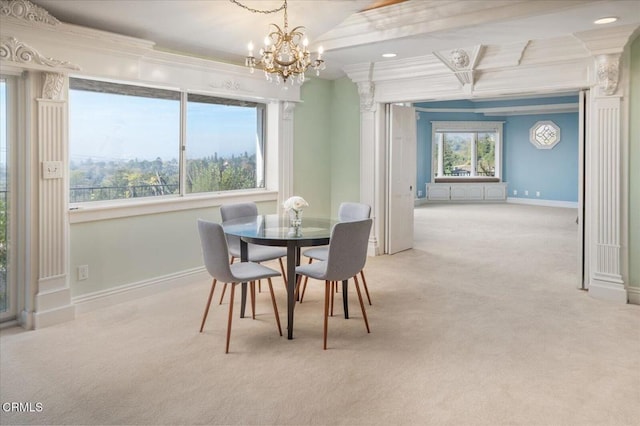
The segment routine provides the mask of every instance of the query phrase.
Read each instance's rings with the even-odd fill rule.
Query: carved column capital
[[[374,99],[375,89],[375,84],[370,81],[366,81],[357,83],[358,91],[360,98],[360,105],[361,111],[371,112],[375,111]]]
[[[42,98],[50,100],[62,100],[62,90],[64,86],[64,74],[58,73],[43,73],[43,81]]]
[[[602,94],[609,96],[614,94],[617,89],[619,80],[620,60],[620,54],[603,54],[595,57],[596,69],[596,74],[597,84]]]
[[[281,117],[285,120],[289,120],[293,119],[294,114],[294,110],[296,106],[295,102],[284,101],[282,105],[282,109],[283,117]]]

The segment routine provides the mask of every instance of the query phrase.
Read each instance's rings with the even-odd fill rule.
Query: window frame
[[[431,156],[432,171],[431,172],[431,182],[436,183],[445,181],[468,181],[472,182],[491,181],[502,182],[502,166],[503,133],[504,121],[431,121],[432,131],[431,139],[432,143]],[[446,176],[443,174],[444,164],[443,138],[436,140],[436,134],[445,132],[470,133],[481,133],[494,132],[498,135],[495,144],[495,171],[494,176]],[[477,162],[476,148],[472,148],[472,157],[474,162]],[[476,138],[473,145],[477,145],[477,138]],[[477,170],[474,165],[473,170]]]
[[[180,184],[179,193],[166,195],[85,202],[69,203],[69,211],[70,223],[78,223],[166,212],[204,208],[220,205],[226,202],[260,201],[276,201],[278,197],[278,191],[271,188],[269,177],[273,175],[268,170],[269,166],[273,162],[268,158],[269,146],[277,142],[270,135],[267,123],[271,114],[277,114],[279,109],[261,99],[246,99],[188,90],[181,90],[174,87],[165,87],[127,81],[92,78],[82,75],[69,77],[84,80],[92,80],[98,82],[112,83],[151,89],[166,90],[177,92],[180,96],[180,127],[178,147],[180,170],[179,174]],[[263,165],[262,163],[264,186],[256,188],[196,193],[186,193],[184,184],[187,142],[186,137],[186,113],[187,99],[189,94],[201,96],[208,96],[228,99],[234,101],[244,101],[259,104],[262,109]]]

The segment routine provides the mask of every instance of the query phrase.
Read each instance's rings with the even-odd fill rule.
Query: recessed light
[[[594,21],[594,24],[598,24],[599,25],[612,23],[617,21],[619,19],[616,17],[602,17],[604,18],[600,18]]]
[[[382,54],[382,57],[387,58],[392,58],[397,56],[397,54],[393,53],[386,53]]]

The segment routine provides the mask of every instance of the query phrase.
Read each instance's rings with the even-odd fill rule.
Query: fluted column
[[[371,81],[357,82],[358,91],[360,98],[360,201],[373,207],[372,208],[373,227],[369,242],[369,255],[381,255],[380,243],[380,236],[384,230],[381,220],[384,216],[384,206],[379,196],[383,176],[380,172],[386,168],[378,166],[384,157],[380,155],[381,143],[377,130],[376,114],[378,105],[374,102],[375,86]]]
[[[34,326],[38,328],[75,318],[75,310],[71,303],[71,297],[68,279],[68,230],[67,207],[68,203],[67,178],[67,102],[63,97],[66,75],[55,73],[43,73],[42,96],[37,99],[37,133],[39,173],[38,188],[39,215],[38,220],[38,289],[35,300]]]
[[[287,199],[294,194],[294,111],[296,103],[286,101],[281,103],[280,108],[280,117],[281,115],[279,136],[280,144],[279,148],[280,154],[280,162],[279,167],[280,173],[279,180],[280,184],[279,191],[279,206]]]
[[[591,131],[589,145],[591,172],[588,198],[592,199],[588,213],[592,214],[591,237],[589,291],[593,297],[624,303],[628,302],[622,272],[622,257],[621,246],[623,211],[623,189],[621,184],[623,166],[621,162],[622,136],[622,95],[618,93],[620,54],[603,54],[595,57],[595,67],[596,87],[591,92],[590,114],[589,123]]]

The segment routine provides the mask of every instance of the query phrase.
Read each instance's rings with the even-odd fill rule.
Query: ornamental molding
[[[51,68],[64,68],[72,70],[80,70],[80,66],[68,62],[52,58],[46,57],[32,47],[25,43],[19,41],[13,37],[3,37],[0,41],[0,60],[5,60],[20,63],[40,65]]]
[[[433,52],[433,55],[439,59],[449,70],[453,72],[456,77],[465,89],[470,93],[475,82],[475,70],[485,48],[483,45],[477,45],[470,48],[458,48],[448,51],[441,51]]]
[[[241,85],[238,81],[232,80],[227,80],[225,81],[221,81],[214,83],[210,83],[210,87],[217,89],[221,89],[239,91],[243,89],[241,89]]]
[[[294,116],[294,110],[296,106],[296,102],[284,101],[282,104],[282,114],[283,114],[282,118],[285,120],[293,120]]]
[[[43,8],[34,4],[27,0],[0,0],[0,17],[10,17],[29,22],[41,23],[55,26],[56,25],[60,24],[60,21],[51,15]]]
[[[47,72],[43,74],[43,81],[42,98],[49,100],[62,100],[62,95],[64,84],[64,74]]]
[[[373,111],[374,103],[375,88],[375,84],[369,80],[365,82],[358,82],[357,85],[358,89],[358,93],[360,97],[360,105],[361,111],[365,111],[369,112]]]
[[[599,55],[595,57],[596,65],[596,77],[598,86],[601,92],[602,93],[608,96],[613,95],[617,90],[619,79],[620,55],[616,54],[612,54],[608,55]]]

